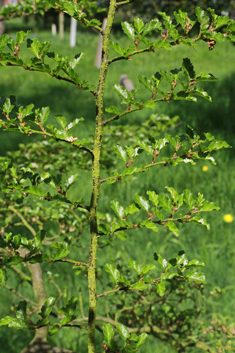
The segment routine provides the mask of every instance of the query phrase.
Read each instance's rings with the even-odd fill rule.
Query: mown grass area
[[[216,152],[217,166],[201,163],[196,166],[159,167],[152,169],[147,173],[141,174],[129,184],[121,183],[104,186],[101,193],[100,211],[110,212],[109,204],[111,199],[117,199],[123,206],[133,202],[133,195],[137,192],[145,196],[147,190],[153,190],[164,194],[166,185],[171,186],[181,193],[187,187],[195,193],[202,192],[206,199],[215,202],[222,210],[205,215],[211,225],[210,231],[192,224],[182,227],[178,239],[164,227],[157,233],[140,230],[130,233],[130,237],[124,242],[115,242],[110,250],[103,249],[98,262],[102,265],[119,257],[125,262],[130,258],[145,264],[153,261],[153,252],[158,252],[168,259],[184,248],[190,259],[195,258],[206,263],[204,271],[207,277],[206,294],[216,285],[226,290],[218,300],[209,302],[203,320],[209,320],[212,314],[222,317],[228,317],[230,321],[234,320],[232,314],[235,300],[234,269],[234,239],[235,223],[225,223],[222,216],[230,213],[235,219],[235,170],[234,166],[235,108],[235,66],[235,47],[229,43],[218,43],[213,51],[209,52],[206,43],[200,43],[197,50],[185,46],[175,47],[170,51],[159,50],[154,53],[133,57],[131,61],[127,60],[118,62],[109,68],[104,106],[116,105],[121,108],[120,100],[111,87],[118,82],[121,74],[127,73],[139,91],[137,95],[142,100],[149,99],[149,94],[138,82],[137,74],[149,76],[160,70],[179,68],[184,57],[189,57],[193,63],[196,72],[210,72],[219,79],[218,83],[201,84],[213,98],[213,103],[199,98],[198,103],[184,102],[159,103],[154,112],[167,114],[171,116],[179,115],[182,122],[171,134],[181,134],[188,123],[200,133],[209,131],[219,139],[225,139],[234,149]],[[76,131],[78,137],[88,137],[94,130],[95,107],[93,96],[89,93],[79,91],[72,85],[51,78],[45,74],[28,72],[20,68],[0,67],[1,82],[0,87],[0,96],[16,95],[18,103],[23,105],[34,103],[35,107],[50,106],[52,120],[54,115],[63,115],[70,121],[78,117],[84,117],[83,130],[80,124]],[[79,67],[78,71],[82,78],[96,85],[99,73],[94,64],[98,41],[98,35],[92,32],[78,32],[76,48],[69,48],[69,35],[65,32],[65,40],[60,40],[58,36],[52,37],[49,32],[36,32],[29,35],[42,41],[53,40],[51,51],[56,51],[71,57],[80,52],[85,52],[86,56]],[[20,331],[0,328],[0,337],[4,344],[3,352],[20,352],[24,344]],[[4,156],[7,151],[16,149],[19,143],[26,143],[38,138],[32,135],[28,138],[18,133],[0,133],[0,154]],[[66,347],[85,353],[84,340],[77,341],[77,333],[66,330],[51,339],[58,345],[66,337]],[[147,109],[123,118],[119,123],[128,124],[141,123],[154,111]],[[173,352],[171,348],[151,339],[142,352]],[[9,293],[1,288],[1,316],[9,311]],[[90,184],[86,183],[87,175],[85,171],[81,178],[82,187],[79,191],[84,198],[90,193]],[[63,266],[58,282],[63,286],[66,279],[70,278],[69,268]],[[112,39],[126,45],[129,41],[119,33],[115,33]],[[78,276],[68,294],[76,294],[76,288],[81,281]],[[201,167],[208,165],[208,171],[204,172]],[[22,47],[22,55],[29,55]],[[29,339],[29,334],[25,332],[25,341]],[[48,285],[48,292],[53,291]]]

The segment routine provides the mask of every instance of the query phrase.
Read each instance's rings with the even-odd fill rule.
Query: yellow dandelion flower
[[[228,214],[224,215],[224,221],[228,223],[229,223],[233,222],[233,218],[231,214]]]
[[[208,167],[207,166],[203,166],[202,170],[205,172],[208,171]]]

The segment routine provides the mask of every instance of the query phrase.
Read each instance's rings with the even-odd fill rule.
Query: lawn
[[[212,316],[220,318],[227,318],[229,322],[234,322],[233,312],[235,303],[234,266],[234,256],[235,222],[227,223],[223,218],[225,214],[231,214],[235,219],[235,170],[234,166],[235,116],[235,47],[230,43],[219,43],[211,53],[206,44],[201,42],[197,50],[184,46],[175,47],[171,51],[159,50],[148,55],[138,55],[129,60],[118,62],[109,68],[104,106],[116,105],[121,108],[120,100],[112,88],[119,80],[120,75],[127,73],[139,91],[137,95],[143,99],[148,98],[148,93],[138,82],[137,74],[149,76],[160,70],[179,68],[184,57],[189,57],[193,63],[196,73],[203,72],[211,73],[219,79],[219,83],[208,83],[202,85],[212,97],[213,103],[199,98],[198,103],[182,102],[159,103],[154,113],[180,117],[181,124],[171,131],[172,134],[180,134],[185,131],[185,125],[190,124],[198,133],[210,132],[218,139],[226,140],[233,148],[215,153],[217,166],[200,162],[196,166],[180,165],[176,167],[152,169],[127,185],[123,183],[117,183],[102,189],[102,201],[99,211],[108,212],[110,199],[117,199],[123,206],[133,202],[133,196],[136,191],[145,196],[147,189],[165,193],[165,185],[171,186],[181,193],[187,187],[195,193],[202,192],[206,199],[214,202],[221,208],[221,212],[213,212],[206,217],[211,225],[210,231],[191,224],[180,229],[180,237],[175,237],[165,228],[160,232],[156,233],[140,230],[119,245],[117,243],[107,252],[104,248],[100,263],[104,264],[117,258],[137,260],[145,265],[152,257],[153,249],[169,259],[173,255],[183,248],[190,258],[197,258],[206,264],[205,271],[206,276],[205,295],[215,286],[223,287],[223,293],[218,299],[209,301],[205,310],[203,320],[210,320]],[[64,115],[68,121],[78,117],[84,117],[84,131],[77,127],[76,134],[81,137],[88,137],[94,130],[95,107],[93,97],[90,93],[82,92],[67,83],[54,80],[45,74],[28,72],[18,68],[0,67],[1,82],[0,87],[0,96],[16,95],[18,103],[23,105],[33,103],[35,107],[50,106],[51,118],[55,115]],[[79,67],[79,73],[82,78],[96,84],[99,73],[94,64],[99,36],[91,31],[78,32],[76,48],[69,48],[69,36],[67,32],[63,41],[58,36],[52,37],[50,32],[37,32],[30,34],[30,37],[37,37],[40,41],[53,40],[51,50],[72,57],[77,53],[84,52],[86,56]],[[5,133],[0,132],[0,155],[4,155],[9,151],[17,149],[18,144],[35,141],[34,135],[27,138],[21,134],[9,132]],[[19,342],[21,333],[15,330],[0,328],[0,340],[4,342],[4,353],[18,353],[23,346],[23,341]],[[125,117],[120,123],[127,124],[140,124],[154,112],[150,108]],[[173,352],[171,348],[150,339],[146,347],[142,352],[159,352],[163,353]],[[84,353],[83,340],[76,342],[76,333],[70,333],[66,331],[67,347]],[[1,316],[10,311],[10,296],[5,289],[0,288],[1,301],[0,310]],[[86,185],[87,174],[82,175],[83,187],[80,195],[86,198],[90,185]],[[126,45],[126,38],[119,33],[113,33],[113,40]],[[66,271],[58,279],[58,283],[63,284],[63,280],[70,275]],[[62,341],[64,336],[61,331],[53,340]],[[27,55],[26,50],[22,49],[22,55]],[[79,277],[75,282],[75,287],[79,282]]]

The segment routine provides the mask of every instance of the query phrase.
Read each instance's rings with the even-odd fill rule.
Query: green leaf
[[[111,113],[116,115],[120,115],[121,113],[118,108],[114,106],[109,106],[111,107],[107,107],[105,110],[106,112]]]
[[[125,343],[129,337],[130,339],[130,334],[128,330],[124,325],[119,323],[119,324],[116,325],[117,330],[119,334],[122,338],[124,341]]]
[[[0,326],[4,325],[8,325],[9,327],[13,327],[17,329],[29,328],[29,325],[27,321],[15,318],[13,318],[8,316],[0,320]]]
[[[112,280],[116,282],[118,282],[118,281],[120,278],[120,273],[119,271],[114,265],[110,264],[106,264],[105,266],[105,270],[109,273]]]
[[[206,99],[211,102],[212,102],[212,100],[211,96],[207,95],[209,94],[201,88],[195,87],[197,88],[194,88],[192,93],[193,93]]]
[[[53,327],[50,328],[48,332],[48,335],[51,336],[53,335],[61,329],[61,325],[57,324],[54,324]]]
[[[176,204],[178,200],[178,194],[174,188],[173,187],[169,187],[167,186],[165,187],[170,194],[172,199],[173,199],[174,203]]]
[[[179,251],[177,258],[177,265],[181,265],[186,266],[188,263],[187,255],[186,255],[184,250],[180,250],[182,251]]]
[[[156,208],[158,205],[158,195],[153,191],[147,191],[147,193],[149,197],[149,199],[154,205]]]
[[[189,271],[189,272],[185,274],[185,278],[192,280],[198,283],[206,283],[206,279],[204,275],[197,272],[191,271]]]
[[[160,40],[158,41],[154,44],[154,48],[159,49],[173,50],[172,49],[172,48],[171,44],[167,41]]]
[[[141,265],[136,261],[130,259],[128,262],[128,267],[129,267],[133,269],[140,275],[142,273],[143,267],[142,265]]]
[[[197,139],[198,135],[197,134],[194,130],[193,128],[188,125],[186,127],[186,134],[192,139]]]
[[[149,146],[146,142],[142,141],[138,141],[138,144],[141,149],[145,150],[148,154],[152,155],[154,151],[154,149],[150,144]]]
[[[132,287],[132,289],[137,290],[143,291],[143,290],[147,289],[147,284],[146,284],[143,282],[139,282],[135,283]]]
[[[142,273],[145,274],[149,272],[150,271],[154,270],[156,267],[154,266],[156,265],[151,264],[143,266]]]
[[[189,58],[184,58],[183,61],[183,65],[182,63],[183,70],[185,74],[188,79],[188,81],[189,81],[195,78],[195,73],[194,68]]]
[[[196,202],[195,199],[194,195],[193,194],[189,189],[185,189],[183,193],[184,195],[184,202],[185,202],[188,209],[190,210],[195,207]]]
[[[172,202],[169,197],[166,196],[161,194],[158,198],[159,202],[159,206],[163,208],[165,211],[172,212],[173,207]]]
[[[73,60],[69,62],[69,66],[73,69],[75,68],[82,59],[84,59],[85,54],[83,53],[79,53],[81,54],[76,54]]]
[[[154,253],[154,259],[161,267],[165,269],[168,265],[168,264],[167,260],[163,258],[160,254]]]
[[[20,301],[18,306],[17,308],[16,317],[19,319],[26,321],[27,317],[26,312],[27,306],[27,302],[25,301]]]
[[[129,23],[125,21],[126,22],[122,22],[121,25],[124,33],[131,39],[135,40],[135,30],[133,26],[134,25],[132,25]]]
[[[214,77],[211,73],[207,74],[205,73],[201,73],[197,75],[195,79],[196,83],[198,82],[207,81],[218,81],[218,79]]]
[[[159,295],[159,296],[163,296],[165,292],[165,288],[166,290],[164,282],[161,281],[160,283],[157,283],[157,291]]]
[[[114,87],[114,89],[123,100],[128,99],[129,95],[127,94],[129,93],[127,89],[126,89],[122,86],[118,84],[115,84]]]
[[[69,131],[81,122],[85,120],[82,118],[77,118],[75,119],[71,122],[68,124],[67,129]]]
[[[40,187],[34,186],[28,186],[30,187],[26,187],[24,190],[24,193],[27,193],[38,196],[39,197],[44,197],[44,193],[42,189]]]
[[[74,174],[72,175],[65,180],[65,184],[64,184],[66,188],[67,191],[73,184],[74,184],[77,179],[79,175],[80,174]]]
[[[137,194],[135,194],[134,197],[134,199],[138,206],[144,210],[148,213],[149,213],[149,209],[150,205],[148,201],[147,202],[146,198]]]
[[[142,19],[138,18],[135,17],[134,20],[134,24],[137,34],[139,34],[143,31],[144,25],[144,23]]]
[[[123,147],[118,145],[115,146],[115,151],[118,157],[124,161],[125,164],[127,161],[127,154]]]
[[[132,204],[128,206],[125,210],[125,216],[128,217],[130,215],[134,214],[139,211],[139,208],[135,205],[137,204]]]
[[[66,245],[63,245],[63,248],[59,249],[56,253],[53,254],[52,259],[54,261],[60,260],[60,259],[65,257],[69,254],[70,250],[68,249]]]
[[[146,101],[145,101],[143,105],[144,107],[148,108],[155,109],[156,103],[154,101],[150,100]]]
[[[164,280],[169,280],[171,279],[179,276],[177,273],[173,272],[169,272],[165,273],[162,273],[161,275],[161,279]]]
[[[30,49],[37,58],[40,58],[41,50],[41,44],[37,38],[29,39],[28,37],[27,42],[27,48],[31,48]]]
[[[222,141],[214,141],[212,142],[211,142],[207,148],[207,150],[211,152],[211,151],[218,150],[224,148],[231,148],[231,146],[226,143],[228,142]]]
[[[195,259],[193,260],[192,260],[187,264],[187,268],[191,267],[200,266],[205,266],[205,264],[204,263],[199,261]]]
[[[36,116],[36,120],[37,120],[42,123],[42,125],[45,123],[49,116],[50,111],[49,107],[43,107],[40,109],[36,109],[35,112]]]
[[[208,28],[209,24],[209,18],[204,10],[203,11],[200,7],[196,7],[195,12],[196,15],[199,22],[200,22],[201,26],[201,30],[204,30]]]
[[[109,347],[110,345],[114,335],[114,331],[112,326],[108,323],[106,323],[102,326],[105,342]]]
[[[162,30],[162,26],[161,22],[157,19],[154,19],[149,22],[150,23],[145,24],[144,29],[142,35],[144,36],[154,30],[160,30],[158,31]]]
[[[141,224],[141,226],[152,230],[156,232],[158,232],[158,226],[154,223],[150,221],[146,220],[148,221],[143,221]]]
[[[141,172],[140,171],[141,169],[137,167],[132,166],[127,168],[123,171],[122,175],[123,177],[125,176],[129,176],[135,173]]]
[[[127,286],[130,286],[130,282],[126,277],[122,276],[120,277],[118,282],[121,284],[123,284]]]
[[[111,48],[115,50],[120,56],[124,56],[125,52],[125,48],[117,43],[118,42],[112,42],[110,41],[109,43]]]
[[[4,268],[0,268],[0,285],[4,286],[6,285],[6,281],[7,277],[6,274],[6,270]]]
[[[112,232],[115,232],[118,228],[120,231],[120,228],[129,229],[127,228],[132,228],[132,224],[131,222],[123,221],[117,221],[119,222],[115,222],[112,226]]]
[[[140,345],[144,344],[148,336],[148,334],[146,333],[141,333],[141,335],[139,337],[138,341],[136,345],[136,349],[139,348]]]
[[[107,224],[99,224],[98,227],[99,232],[101,232],[105,234],[110,234],[111,230],[111,227]]]
[[[221,209],[217,206],[216,205],[215,203],[207,201],[205,201],[199,211],[200,212],[206,212],[214,210],[219,210]]]
[[[11,102],[10,98],[6,98],[6,99],[3,106],[3,112],[7,113],[8,116],[12,110],[13,110],[14,106],[15,105],[11,104]]]
[[[54,306],[55,302],[56,299],[53,297],[51,297],[47,299],[43,305],[39,314],[42,318],[44,318],[48,316],[51,312]]]
[[[45,238],[46,232],[45,230],[42,230],[37,233],[32,241],[32,245],[34,249],[35,247],[35,250],[39,249],[41,247],[43,239]]]
[[[210,228],[210,226],[205,219],[201,218],[197,216],[194,217],[189,219],[188,218],[188,222],[196,223],[202,225],[207,228],[208,231]]]
[[[125,211],[123,207],[122,207],[118,201],[112,200],[110,204],[111,204],[111,208],[112,208],[116,216],[121,220],[123,219],[125,215]]]
[[[55,115],[55,118],[62,128],[65,129],[67,125],[67,122],[65,117],[61,115],[57,115],[56,117]]]
[[[72,315],[73,315],[76,309],[78,301],[78,298],[74,296],[72,296],[69,300],[65,307],[61,308],[57,310],[58,312],[59,313],[71,316]],[[71,321],[70,319],[69,321]]]
[[[172,231],[175,236],[179,236],[179,230],[176,226],[174,222],[168,221],[165,226],[166,226]]]
[[[5,47],[9,41],[9,37],[10,39],[9,35],[5,34],[4,33],[1,37],[0,35],[0,52],[2,52],[2,51]]]

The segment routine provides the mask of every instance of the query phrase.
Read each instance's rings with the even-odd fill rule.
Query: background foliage
[[[148,189],[162,190],[167,183],[181,192],[187,187],[193,190],[195,194],[199,191],[203,192],[206,198],[217,203],[223,210],[221,216],[209,216],[212,227],[210,235],[205,231],[191,225],[181,229],[181,238],[174,238],[167,229],[163,230],[161,236],[162,241],[159,250],[167,259],[184,247],[189,257],[193,256],[202,259],[206,264],[206,276],[210,279],[206,291],[209,292],[216,285],[223,287],[222,301],[217,299],[209,300],[203,314],[203,321],[211,321],[211,312],[223,321],[227,319],[231,322],[230,314],[233,303],[230,299],[234,288],[232,280],[233,270],[231,261],[233,253],[231,245],[233,241],[233,223],[227,225],[223,220],[223,213],[234,213],[233,195],[234,191],[231,179],[234,174],[232,164],[233,156],[228,151],[219,153],[217,166],[206,165],[209,171],[203,172],[202,168],[204,164],[194,167],[186,166],[178,166],[177,175],[173,175],[167,168],[158,171],[156,180],[156,171],[150,171],[147,177],[143,175],[138,181],[133,178],[132,183],[132,189],[138,188],[138,193],[145,194]],[[216,50],[208,54],[207,49],[200,46],[198,52],[191,49],[181,48],[175,48],[171,56],[163,51],[155,55],[159,67],[166,69],[166,56],[169,69],[181,66],[184,55],[190,56],[198,72],[207,68],[220,79],[220,83],[216,84],[208,83],[208,89],[216,103],[212,109],[209,102],[201,102],[199,109],[192,110],[189,102],[179,102],[165,107],[160,102],[158,114],[166,113],[172,116],[179,115],[182,122],[176,129],[178,135],[184,132],[186,123],[190,124],[200,132],[207,130],[215,134],[218,139],[225,139],[232,145],[234,128],[232,95],[234,91],[232,77],[234,57],[234,49],[230,43],[224,43],[219,57]],[[3,87],[4,97],[14,93],[22,104],[34,103],[36,107],[45,106],[50,102],[52,114],[57,115],[65,111],[67,117],[71,116],[72,121],[74,108],[78,107],[84,111],[87,138],[94,127],[89,119],[94,109],[88,98],[84,103],[84,92],[78,92],[71,97],[71,89],[54,82],[50,83],[47,77],[39,76],[38,72],[31,76],[26,73],[3,68],[1,74],[7,84]],[[110,251],[104,246],[102,259],[103,265],[112,258],[117,265],[122,259],[130,258],[145,263],[152,254],[150,249],[156,242],[156,234],[151,235],[146,231],[142,229],[136,232],[139,239],[139,246],[137,246],[135,239],[131,237],[121,244],[120,252],[116,252],[116,239]],[[138,56],[132,59],[131,65],[127,61],[111,68],[111,73],[108,80],[108,89],[118,82],[120,73],[127,72],[138,87],[138,83],[135,77],[136,66],[141,66],[142,74],[147,76],[155,71],[154,59],[147,61],[147,57]],[[89,49],[88,59],[84,64],[84,69],[88,69],[86,78],[94,82],[98,74],[93,67],[94,54],[97,43],[97,36],[87,33],[85,37],[81,32],[79,39],[79,49],[88,44]],[[117,195],[124,205],[129,205],[132,201],[128,186],[124,189],[123,184],[114,184],[111,188],[110,196],[115,199]],[[53,279],[48,275],[47,287],[53,294],[53,281],[60,285],[64,290],[61,296],[61,304],[66,297],[70,297],[69,289],[64,288],[64,279],[68,277],[70,272],[63,269],[63,273]],[[143,111],[126,120],[126,124],[141,124],[151,115],[151,111]],[[73,333],[68,334],[72,336],[67,344],[70,349],[82,351],[84,344],[84,340],[77,342]],[[15,150],[15,144],[25,142],[20,134],[14,141],[4,136],[2,138],[9,150]],[[118,104],[118,99],[110,88],[104,100],[107,106]],[[57,40],[54,48],[60,52],[73,53],[73,51]],[[109,200],[104,196],[99,212],[105,213],[109,208]],[[71,279],[75,285],[80,284],[84,274],[80,272],[75,279]],[[81,196],[88,199],[88,188],[83,188]],[[162,352],[171,348],[156,348],[151,340],[151,347]],[[18,340],[19,331],[14,332],[12,344]],[[14,347],[9,347],[10,340],[4,340],[7,349],[11,352]],[[48,33],[36,34],[43,40],[47,39]],[[9,301],[9,293],[2,289],[3,296]],[[32,150],[36,157],[39,152],[37,145]],[[38,84],[45,87],[42,93],[38,92]],[[22,159],[22,153],[15,153],[14,158]],[[82,177],[86,180],[90,172],[83,172]],[[21,150],[25,156],[27,147],[21,146]],[[51,169],[55,161],[49,161],[48,165]],[[1,328],[1,332],[5,335],[9,333]],[[117,35],[119,41],[126,40]],[[48,220],[52,217],[48,209]],[[60,333],[58,340],[63,339]],[[24,290],[28,295],[27,286]],[[86,242],[80,246],[86,247]],[[12,276],[12,283],[16,280]],[[11,90],[7,87],[11,84]],[[218,289],[217,294],[222,292]],[[36,215],[40,214],[38,209]]]

